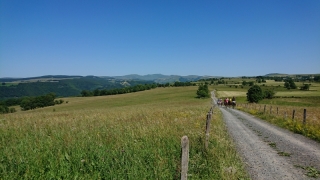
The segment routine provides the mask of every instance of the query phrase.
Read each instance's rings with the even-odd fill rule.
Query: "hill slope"
[[[70,77],[59,79],[57,77],[53,78],[43,77],[45,78],[21,79],[10,82],[21,82],[13,85],[0,86],[0,99],[5,99],[18,97],[29,96],[37,96],[44,95],[48,93],[53,92],[58,96],[64,97],[73,96],[78,96],[82,90],[89,90],[91,91],[97,89],[108,89],[121,88],[127,86],[133,86],[139,84],[148,84],[153,83],[152,81],[136,80],[119,80],[112,78],[103,78],[92,76],[85,77]]]

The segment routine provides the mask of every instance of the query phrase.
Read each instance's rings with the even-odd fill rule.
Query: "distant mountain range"
[[[135,80],[152,81],[156,83],[167,83],[179,81],[178,82],[196,81],[200,79],[214,77],[212,76],[202,76],[192,75],[186,76],[172,75],[152,74],[144,75],[130,74],[132,75],[116,76],[78,76],[58,75],[49,75],[36,77],[20,78],[0,78],[0,82],[20,82],[18,83],[25,82],[46,82],[63,80],[68,79],[72,79],[88,77],[94,77],[103,79],[128,80]]]
[[[310,75],[315,76],[320,74],[320,73],[316,74],[290,74],[276,73],[268,73],[270,74],[266,74],[265,76],[274,77],[284,77],[289,76],[287,77],[302,76],[309,76]]]
[[[78,76],[56,75],[49,75],[36,77],[22,78],[0,78],[0,100],[11,98],[21,97],[28,96],[37,96],[44,95],[48,93],[53,92],[58,96],[62,97],[73,96],[79,96],[82,90],[88,90],[92,91],[96,89],[108,89],[122,88],[128,86],[134,86],[140,84],[147,84],[158,83],[162,84],[170,82],[179,82],[196,81],[202,78],[206,78],[203,76],[182,76],[172,75],[170,76],[159,74],[146,75],[144,76],[133,74],[134,75],[118,76],[113,77],[105,76],[101,77],[95,76]]]
[[[171,75],[153,74],[144,75],[130,74],[132,75],[118,76],[114,76],[112,77],[116,79],[129,80],[140,80],[153,81],[156,83],[161,83],[179,82],[196,81],[200,79],[207,78],[209,77],[207,76],[203,76],[191,75],[187,76]]]

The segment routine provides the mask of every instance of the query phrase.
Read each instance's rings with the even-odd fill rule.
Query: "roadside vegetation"
[[[235,87],[232,83],[224,84],[212,85],[212,88],[217,90],[217,96],[223,98],[235,96],[238,105],[237,108],[256,116],[269,122],[297,133],[316,140],[320,142],[320,115],[319,111],[320,103],[320,82],[311,82],[307,81],[299,82],[290,79],[285,81],[266,80],[264,83],[259,83],[255,82],[253,86],[243,86],[243,88]],[[259,95],[252,97],[257,99],[257,101],[251,100],[251,102],[256,102],[251,104],[248,95],[249,93],[256,93]],[[306,119],[305,124],[303,121],[304,117],[304,109],[306,109]],[[268,93],[272,93],[268,98],[267,93]],[[293,119],[293,110],[295,114]],[[244,79],[244,81],[248,81],[248,79]],[[250,92],[250,90],[254,89],[254,91]],[[264,106],[266,106],[266,110],[264,110]],[[308,88],[305,88],[306,84]]]
[[[190,141],[190,155],[188,175],[189,179],[247,179],[243,165],[235,150],[234,146],[228,135],[220,113],[214,110],[210,134],[209,148],[205,151],[204,146],[206,114],[211,107],[210,99],[202,99],[196,98],[197,87],[162,88],[158,88],[151,90],[119,95],[65,98],[61,100],[70,102],[55,106],[51,106],[32,110],[0,115],[0,169],[1,179],[180,179],[180,160],[181,152],[180,141],[182,136],[187,135]]]

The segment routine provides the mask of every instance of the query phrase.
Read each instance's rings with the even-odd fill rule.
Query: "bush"
[[[9,108],[7,106],[3,105],[1,105],[0,108],[0,114],[4,114],[9,112]]]
[[[61,104],[65,101],[61,99],[59,100],[55,100],[55,104]]]
[[[300,87],[300,90],[309,90],[310,88],[310,84],[302,84],[304,85]]]
[[[284,83],[285,88],[289,89],[287,90],[292,89],[296,89],[297,87],[293,80],[290,78],[285,80],[285,85]]]
[[[253,86],[248,90],[247,95],[247,100],[252,103],[253,102],[257,103],[258,102],[264,98],[264,94],[260,86],[256,85]]]
[[[197,94],[197,97],[200,98],[206,98],[210,97],[209,88],[208,90],[208,86],[209,85],[205,84],[206,85],[200,84],[196,94]]]
[[[11,108],[9,109],[10,113],[12,113],[16,112],[16,109],[15,108]]]
[[[274,97],[275,93],[273,90],[269,89],[268,89],[264,91],[264,98],[271,99]]]

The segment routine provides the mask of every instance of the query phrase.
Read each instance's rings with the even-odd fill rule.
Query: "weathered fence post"
[[[278,114],[278,106],[277,108],[277,116]]]
[[[284,117],[285,121],[287,117],[287,112],[285,110]]]
[[[266,105],[264,105],[264,115],[266,111]]]
[[[181,161],[181,180],[187,180],[188,167],[189,155],[189,141],[187,136],[183,136],[181,139],[182,156]]]
[[[205,146],[206,150],[208,148],[209,138],[210,127],[211,119],[211,114],[209,113],[207,114],[206,127],[206,131],[205,136],[206,134]]]
[[[292,116],[292,120],[294,120],[295,112],[295,110],[293,110]]]
[[[270,114],[272,114],[272,106],[270,106]]]
[[[306,122],[306,109],[304,109],[303,119],[303,123],[305,126]]]

